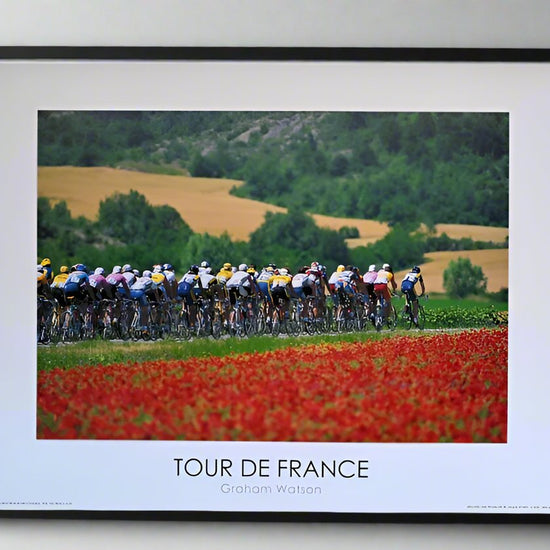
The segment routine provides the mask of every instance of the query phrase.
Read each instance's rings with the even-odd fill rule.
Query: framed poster
[[[3,174],[9,185],[2,208],[9,232],[4,247],[4,270],[23,265],[29,289],[34,271],[66,265],[69,278],[82,272],[86,294],[98,266],[108,274],[134,271],[179,297],[173,308],[150,304],[135,285],[128,331],[122,332],[122,304],[106,314],[101,305],[77,307],[65,290],[55,333],[42,332],[51,311],[27,292],[11,296],[2,334],[4,362],[1,406],[4,414],[1,507],[3,513],[74,514],[253,514],[340,518],[399,517],[545,518],[550,504],[545,476],[548,373],[543,358],[545,296],[535,298],[523,283],[535,269],[544,274],[547,260],[538,248],[545,231],[545,147],[549,74],[547,63],[520,62],[218,61],[36,61],[3,62],[0,68],[5,86]],[[273,299],[288,276],[304,271],[317,298],[305,314],[293,300],[263,314],[263,326],[241,283],[226,310],[202,310],[192,289],[204,261],[217,273],[234,266],[244,282],[253,263],[258,273],[273,263],[268,295]],[[399,284],[411,273],[421,293],[420,273],[430,299],[403,315],[404,298],[393,298],[397,318],[391,322],[391,309],[369,310],[362,284],[371,264]],[[471,271],[475,286],[465,291],[451,286]],[[344,273],[323,289],[322,266],[327,274]],[[158,264],[166,282],[154,281]],[[177,285],[168,284],[174,270]]]

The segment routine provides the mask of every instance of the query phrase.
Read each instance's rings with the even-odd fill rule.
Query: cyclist
[[[113,267],[112,273],[107,276],[106,279],[107,283],[111,286],[106,290],[107,296],[111,299],[124,297],[131,298],[130,289],[126,278],[122,274],[121,270],[122,270],[121,266],[117,265]]]
[[[268,280],[272,277],[274,273],[274,269],[270,266],[265,266],[261,271],[256,279],[259,290],[262,296],[266,297],[269,302],[270,299],[268,288]]]
[[[384,263],[381,270],[377,271],[377,276],[374,282],[374,290],[378,301],[385,306],[383,314],[387,319],[391,302],[391,295],[388,286],[390,284],[393,292],[397,289],[397,286],[391,265],[387,263]]]
[[[122,274],[125,278],[127,282],[128,286],[130,286],[131,287],[136,280],[136,276],[130,264],[125,264],[122,268]]]
[[[199,279],[196,283],[194,289],[195,294],[209,300],[213,297],[214,290],[218,290],[217,285],[219,284],[217,278],[212,274],[212,270],[209,265],[202,270],[199,267]],[[200,287],[198,281],[199,281],[200,279]]]
[[[53,306],[50,300],[52,296],[49,284],[48,284],[46,271],[42,265],[38,263],[37,268],[37,330],[37,341],[46,343],[47,340],[42,333],[41,329]]]
[[[319,310],[323,311],[325,308],[325,297],[327,290],[328,282],[326,275],[323,271],[323,267],[318,262],[314,261],[306,273],[315,281],[313,294],[317,299],[317,300],[313,308],[313,314],[316,319],[319,315]]]
[[[98,300],[109,297],[109,286],[110,286],[105,277],[105,270],[101,267],[97,267],[92,275],[89,276],[89,283],[92,290],[95,295],[95,299]]]
[[[273,276],[268,281],[268,289],[273,303],[276,307],[281,300],[283,303],[283,311],[286,313],[288,309],[288,305],[290,300],[290,289],[292,285],[292,277],[289,273],[288,269],[282,268],[275,271]]]
[[[172,287],[168,280],[167,276],[163,269],[164,268],[160,264],[156,264],[153,267],[152,273],[149,269],[144,271],[143,276],[146,276],[145,273],[148,272],[148,277],[152,279],[155,292],[151,294],[159,299],[153,299],[153,301],[157,301],[164,300],[168,297],[172,298],[171,297]],[[175,274],[174,277],[175,280]]]
[[[256,293],[256,285],[253,276],[249,273],[247,264],[244,263],[239,265],[238,269],[226,283],[226,287],[229,293],[231,304],[234,305],[238,294],[243,297],[251,296]]]
[[[40,266],[43,266],[45,274],[46,274],[46,279],[49,285],[53,280],[53,270],[51,264],[51,260],[48,258],[44,258],[41,262]]]
[[[87,273],[87,267],[83,264],[76,264],[67,279],[63,288],[65,300],[73,298],[77,302],[83,302],[89,299],[93,300],[94,296],[89,283],[89,277]]]
[[[307,297],[312,295],[314,291],[315,279],[313,276],[308,274],[309,266],[303,266],[298,272],[297,274],[292,277],[292,287],[294,291],[300,300],[305,300]]]
[[[335,283],[334,287],[335,291],[338,296],[338,302],[345,306],[348,305],[353,296],[357,293],[356,283],[358,276],[352,265],[347,265],[343,271],[339,272],[339,276]]]
[[[60,267],[60,272],[53,280],[51,284],[51,291],[53,296],[58,302],[62,307],[66,306],[63,289],[66,281],[69,275],[69,267],[64,265]]]
[[[233,275],[232,267],[231,263],[227,262],[226,262],[216,276],[218,280],[218,281],[224,288],[227,282]]]
[[[193,291],[195,284],[201,285],[199,274],[199,266],[194,264],[193,264],[185,275],[180,280],[178,284],[177,296],[182,299],[184,306],[187,306],[189,314],[191,328],[193,328],[196,320],[196,314],[195,295]]]
[[[374,317],[374,311],[377,301],[377,297],[374,288],[374,284],[378,274],[376,268],[376,264],[371,264],[368,269],[368,270],[363,276],[363,281],[365,285],[366,292],[369,300],[368,305],[368,313],[370,318],[373,319]]]
[[[135,301],[139,303],[140,309],[140,320],[141,330],[144,332],[148,330],[147,322],[149,307],[148,293],[153,292],[153,282],[150,276],[151,272],[146,270],[142,276],[136,278],[135,282],[130,287],[131,296]]]
[[[425,284],[422,275],[420,274],[421,270],[419,266],[414,266],[409,273],[406,274],[401,283],[401,291],[405,294],[407,302],[407,306],[413,308],[413,321],[415,325],[418,325],[418,296],[415,290],[415,285],[419,282],[421,289],[420,297],[425,294]]]
[[[168,297],[172,300],[174,300],[177,294],[177,288],[178,284],[174,268],[171,263],[165,263],[162,267],[162,271],[166,279],[165,287],[167,291]]]

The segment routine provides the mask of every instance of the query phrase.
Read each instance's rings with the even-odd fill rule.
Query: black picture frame
[[[0,47],[0,62],[23,61],[74,61],[78,62],[113,61],[192,61],[263,62],[268,61],[293,63],[297,61],[339,63],[491,63],[514,64],[547,64],[550,60],[550,49],[480,48],[246,48],[209,48],[101,47],[5,47]],[[500,513],[496,512],[472,513],[435,513],[427,511],[418,513],[371,513],[305,512],[225,511],[199,510],[188,511],[132,510],[39,510],[1,509],[0,517],[8,518],[95,519],[149,520],[230,521],[299,522],[390,523],[548,523],[549,516],[545,513]]]

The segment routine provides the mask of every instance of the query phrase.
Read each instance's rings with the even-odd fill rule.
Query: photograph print
[[[505,112],[49,111],[38,111],[37,222],[37,380],[36,433],[37,439],[417,443],[507,443],[508,391],[509,114]]]

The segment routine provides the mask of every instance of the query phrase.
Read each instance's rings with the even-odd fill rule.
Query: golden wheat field
[[[233,186],[242,185],[242,181],[161,175],[100,167],[87,168],[77,167],[38,167],[38,195],[55,200],[65,200],[73,216],[84,216],[93,220],[97,215],[100,202],[115,192],[126,193],[133,189],[144,195],[152,205],[171,204],[195,232],[208,233],[218,236],[226,231],[233,240],[247,240],[250,234],[263,223],[266,212],[283,212],[287,209],[257,201],[236,197],[229,193]],[[443,271],[451,260],[460,256],[469,257],[475,265],[480,265],[488,279],[488,291],[496,291],[508,285],[508,250],[503,249],[458,252],[436,252],[425,255],[431,260],[422,267],[430,292],[443,292]],[[363,220],[314,215],[314,219],[319,226],[334,229],[349,226],[358,227],[360,238],[346,240],[350,247],[364,245],[382,238],[389,230],[387,224],[372,220]],[[508,229],[481,226],[450,224],[438,224],[435,233],[445,232],[452,238],[469,237],[476,240],[503,242],[508,234]]]
[[[487,290],[490,292],[496,292],[509,286],[508,281],[508,249],[489,249],[485,250],[432,252],[424,255],[429,261],[420,265],[425,282],[427,292],[445,292],[443,286],[443,272],[447,267],[451,260],[455,260],[460,257],[467,258],[475,265],[480,266],[488,280]],[[405,270],[396,274],[396,279],[400,282],[405,274]]]

